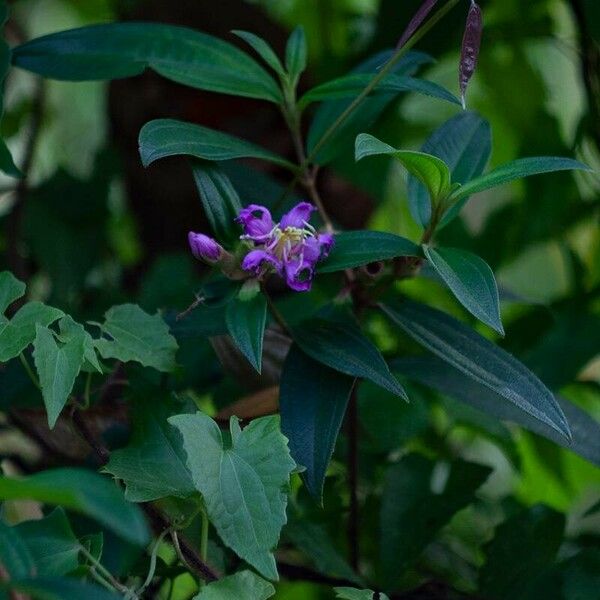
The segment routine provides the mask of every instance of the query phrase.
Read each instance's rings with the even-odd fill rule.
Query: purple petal
[[[466,109],[466,92],[469,82],[475,71],[477,64],[480,49],[483,27],[483,22],[482,13],[480,7],[472,0],[466,23],[462,44],[459,71],[459,80],[463,109]]]
[[[251,272],[255,275],[260,275],[264,268],[269,265],[275,268],[277,271],[281,271],[281,262],[274,256],[264,250],[255,249],[249,252],[244,258],[241,265],[243,270]]]
[[[314,273],[314,265],[308,261],[297,258],[296,259],[289,261],[284,265],[286,282],[289,287],[295,291],[306,291],[310,290]]]
[[[211,262],[215,262],[219,260],[224,249],[212,238],[201,233],[189,232],[188,235],[188,240],[192,253],[195,258]]]
[[[320,234],[316,237],[310,237],[303,242],[301,250],[305,261],[315,264],[319,261],[327,257],[333,245],[334,241],[333,235],[329,234]]]
[[[252,204],[241,210],[235,221],[242,224],[246,235],[255,241],[260,242],[265,240],[271,232],[275,225],[268,209],[264,206]]]
[[[331,234],[319,234],[318,239],[321,246],[321,259],[326,258],[329,254],[335,243],[334,236]]]
[[[435,6],[437,4],[437,0],[425,0],[406,28],[399,41],[396,47],[398,49],[402,48],[418,29],[427,16]]]
[[[286,227],[303,228],[310,218],[311,214],[316,208],[315,206],[307,202],[301,202],[293,208],[281,218],[280,227],[283,231]]]

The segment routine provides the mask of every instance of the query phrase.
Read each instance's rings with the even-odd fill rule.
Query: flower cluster
[[[301,202],[282,217],[279,223],[274,222],[268,208],[258,205],[250,205],[240,211],[236,221],[242,225],[244,232],[241,239],[252,247],[244,257],[240,266],[243,271],[259,278],[273,271],[283,277],[290,288],[296,291],[306,291],[310,289],[314,275],[316,264],[328,255],[334,242],[332,234],[320,234],[308,222],[315,207],[307,202]],[[216,241],[203,234],[190,232],[188,237],[191,249],[195,257],[217,266],[227,258],[233,258]]]

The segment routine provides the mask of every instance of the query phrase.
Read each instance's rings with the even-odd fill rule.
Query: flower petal
[[[307,202],[301,202],[293,208],[281,218],[280,227],[284,231],[287,227],[300,228],[304,228],[305,224],[310,218],[311,214],[316,208],[315,206]]]
[[[282,264],[275,256],[264,250],[257,249],[249,252],[244,258],[241,265],[243,270],[250,272],[256,275],[260,275],[264,268],[270,265],[277,271],[281,271]]]
[[[235,221],[243,225],[245,234],[248,238],[258,242],[265,241],[273,229],[275,225],[268,209],[260,205],[252,204],[241,210]]]
[[[297,258],[284,264],[286,284],[295,291],[307,291],[311,289],[312,281],[314,274],[314,267],[313,263]]]

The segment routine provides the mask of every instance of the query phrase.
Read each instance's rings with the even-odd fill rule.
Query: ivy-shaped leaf
[[[223,542],[266,577],[272,579],[278,579],[276,564],[272,551],[277,544],[281,529],[286,521],[287,492],[290,474],[296,466],[290,456],[286,439],[279,431],[279,419],[273,416],[256,419],[242,431],[237,420],[232,418],[230,424],[232,442],[230,447],[225,447],[222,434],[217,424],[205,414],[198,413],[194,415],[179,415],[168,419],[182,434],[189,468],[196,488],[203,496],[209,518],[216,528]]]
[[[175,367],[175,354],[178,347],[175,338],[170,335],[168,327],[159,314],[150,315],[134,304],[124,304],[110,308],[105,315],[105,322],[101,327],[103,333],[111,339],[103,338],[95,341],[95,345],[103,358],[119,360],[123,362],[135,361],[143,365],[160,371],[169,372]]]
[[[16,300],[22,297],[25,293],[26,289],[26,285],[22,282],[15,278],[13,274],[8,271],[0,272],[0,314],[3,314],[10,305]]]
[[[193,600],[230,600],[235,598],[237,600],[266,600],[275,594],[275,589],[271,583],[265,580],[248,570],[244,570],[211,583],[203,587],[199,594],[195,596]]]

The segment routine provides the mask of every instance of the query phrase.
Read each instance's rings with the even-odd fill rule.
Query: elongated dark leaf
[[[226,314],[226,322],[228,331],[238,348],[256,370],[260,373],[262,368],[262,362],[263,340],[266,322],[267,310],[266,297],[261,293],[257,293],[253,298],[247,299],[236,297],[227,305]]]
[[[480,48],[483,29],[483,22],[481,8],[472,0],[467,18],[461,49],[461,54],[459,66],[459,81],[463,108],[466,109],[466,93],[467,87],[476,69]]]
[[[472,379],[503,397],[521,410],[553,428],[570,442],[571,434],[565,415],[552,394],[535,375],[510,354],[490,342],[460,322],[442,312],[409,300],[404,300],[391,307],[382,305],[382,309],[389,318],[428,350],[453,366]]]
[[[270,45],[262,38],[257,35],[250,32],[239,30],[233,30],[232,33],[233,33],[242,39],[255,50],[258,55],[280,76],[285,76],[286,72],[280,60]]]
[[[368,379],[385,389],[407,400],[407,396],[401,385],[391,373],[385,361],[377,348],[361,331],[357,325],[348,319],[344,321],[317,318],[301,322],[293,331],[293,337],[303,351],[312,358],[337,371],[355,377],[360,377]]]
[[[499,304],[499,293],[494,275],[490,267],[480,258],[473,254],[462,250],[447,248],[432,248],[424,244],[423,248],[425,255],[441,278],[463,306],[473,315],[504,336],[504,331],[501,320]]]
[[[297,26],[289,37],[286,48],[286,67],[293,86],[295,85],[306,67],[307,61],[307,44],[304,30],[302,26]]]
[[[279,102],[282,94],[272,77],[248,55],[230,44],[212,36],[186,28],[163,24],[128,22],[96,25],[60,32],[35,39],[13,50],[13,64],[48,78],[73,81],[105,80],[138,75],[148,68],[171,80],[199,89]]]
[[[421,252],[418,246],[405,238],[390,233],[365,230],[366,231],[351,231],[335,234],[335,244],[328,258],[319,265],[318,271],[322,273],[334,272],[363,265],[382,260],[403,256],[420,256]]]
[[[217,164],[208,161],[192,160],[192,167],[193,174],[207,218],[217,239],[222,242],[232,241],[239,235],[234,220],[242,207],[239,197],[229,179]]]
[[[436,5],[438,0],[425,0],[417,12],[410,21],[398,42],[397,49],[402,48],[418,29],[431,11]]]
[[[141,130],[139,136],[139,150],[143,165],[148,166],[158,159],[170,156],[181,155],[186,155],[211,161],[217,161],[251,157],[274,163],[296,171],[296,167],[284,159],[269,151],[239,138],[198,125],[170,119],[159,119],[147,123]]]
[[[64,600],[71,599],[100,600],[119,600],[122,596],[107,590],[97,585],[76,580],[72,578],[46,577],[40,578],[23,579],[16,581],[12,581],[2,586],[24,594],[28,597],[37,600]]]
[[[282,431],[289,441],[290,452],[295,461],[306,469],[301,476],[308,490],[317,500],[321,501],[324,481],[327,469],[345,413],[350,393],[355,381],[354,377],[343,374],[309,357],[298,346],[293,345],[284,364],[281,380],[280,399],[281,425]]]
[[[452,182],[464,184],[472,179],[481,175],[490,157],[492,141],[490,123],[474,112],[465,111],[453,117],[436,130],[421,148],[422,152],[436,156],[445,162],[450,169]],[[409,206],[411,214],[417,223],[424,227],[428,226],[431,216],[431,205],[427,190],[420,181],[411,175],[408,179],[408,188]],[[457,202],[443,217],[442,224],[449,222],[455,215],[451,214],[456,206],[460,210]]]
[[[358,96],[376,75],[365,73],[363,74],[351,74],[322,84],[306,92],[300,100],[300,105],[305,106],[316,101],[339,99]],[[407,76],[391,75],[381,81],[374,89],[373,94],[385,93],[415,92],[456,104],[460,104],[460,100],[447,90],[441,86],[432,82]]]
[[[452,397],[490,416],[515,423],[537,434],[547,438],[557,444],[574,452],[589,461],[600,466],[600,424],[589,415],[571,402],[559,397],[555,399],[565,414],[572,433],[572,441],[568,440],[553,427],[539,420],[512,403],[507,403],[503,396],[491,390],[435,356],[397,360],[393,365],[394,371]]]

